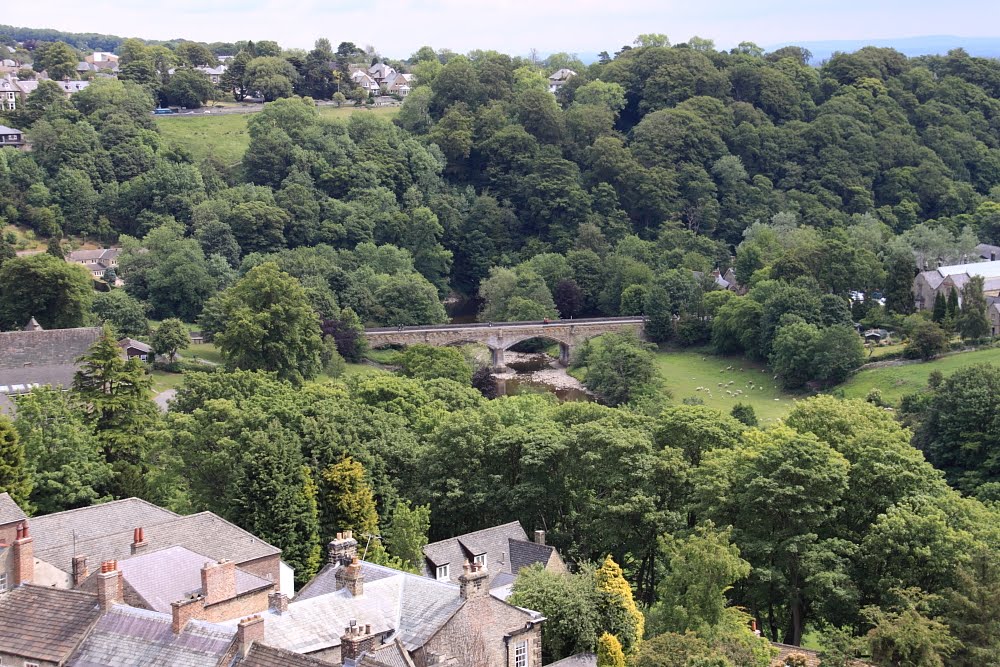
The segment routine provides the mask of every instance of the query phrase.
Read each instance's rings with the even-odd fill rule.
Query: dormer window
[[[436,567],[436,579],[439,581],[447,581],[450,577],[449,564],[446,564]]]
[[[487,554],[482,554],[474,556],[474,564],[481,566],[484,569],[488,569],[487,564]]]

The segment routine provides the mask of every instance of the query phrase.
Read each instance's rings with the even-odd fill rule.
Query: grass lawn
[[[165,371],[155,370],[151,372],[153,380],[153,391],[159,393],[169,389],[177,389],[182,383],[185,376],[181,373],[170,373]]]
[[[175,144],[191,152],[198,161],[212,154],[227,164],[233,164],[240,160],[248,147],[250,139],[247,128],[247,123],[252,114],[185,115],[157,116],[155,121],[165,142]],[[338,118],[345,119],[353,113],[371,113],[390,118],[398,112],[398,107],[376,107],[378,108],[321,106],[317,109],[322,118]]]
[[[221,353],[212,343],[205,343],[201,344],[192,344],[180,354],[184,357],[191,359],[195,358],[211,362],[217,364],[223,364],[223,359]]]
[[[785,416],[793,406],[794,396],[782,391],[772,372],[763,365],[745,360],[739,357],[726,357],[714,356],[706,350],[658,351],[655,356],[657,367],[673,395],[674,401],[679,404],[687,397],[699,397],[705,405],[728,414],[735,404],[741,402],[752,406],[763,425]],[[748,384],[753,381],[753,388]]]
[[[905,348],[905,343],[893,344],[895,345],[877,346],[872,348],[870,357],[867,350],[865,352],[866,363],[870,361],[878,360],[879,358],[892,353],[902,352]]]
[[[917,391],[926,385],[931,372],[936,370],[948,375],[959,369],[969,365],[980,363],[989,363],[1000,364],[1000,348],[987,349],[950,355],[932,361],[862,370],[837,388],[848,398],[864,398],[872,388],[878,388],[881,392],[883,400],[890,404],[896,404],[903,395]]]

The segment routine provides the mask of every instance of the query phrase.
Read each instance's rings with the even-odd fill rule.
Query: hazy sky
[[[719,47],[730,47],[746,39],[764,46],[790,41],[885,38],[925,35],[991,36],[1000,33],[1000,3],[995,0],[836,0],[530,0],[202,0],[89,0],[83,4],[68,0],[38,0],[34,2],[6,2],[0,23],[161,39],[181,37],[203,41],[233,41],[241,39],[276,39],[285,47],[310,47],[317,37],[328,37],[335,45],[342,41],[374,45],[386,56],[405,57],[423,44],[464,52],[475,47],[525,55],[532,46],[542,52],[560,51],[581,52],[615,51],[642,32],[665,32],[675,44],[696,35],[715,39]]]

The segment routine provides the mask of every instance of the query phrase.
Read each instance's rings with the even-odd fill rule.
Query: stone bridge
[[[572,348],[587,339],[611,332],[631,331],[641,338],[645,321],[643,317],[619,317],[615,318],[604,318],[474,324],[454,324],[423,326],[375,328],[365,330],[364,334],[371,348],[420,344],[443,346],[466,343],[477,343],[486,345],[492,353],[492,365],[496,370],[504,369],[504,352],[511,347],[526,340],[538,338],[558,343],[560,348],[560,364],[568,365]]]

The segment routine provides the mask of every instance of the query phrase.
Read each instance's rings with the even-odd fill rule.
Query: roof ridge
[[[482,533],[492,531],[510,526],[516,524],[524,533],[524,529],[519,520],[515,520],[506,523],[462,534],[427,544],[424,548],[464,538],[469,538]]]
[[[90,598],[97,600],[97,594],[82,590],[76,589],[71,589],[57,588],[53,586],[44,586],[40,584],[28,583],[23,583],[22,587],[38,590],[53,591],[57,591],[61,594],[68,594]]]
[[[109,506],[114,504],[130,502],[139,502],[144,504],[172,514],[174,518],[183,516],[176,513],[171,510],[161,507],[143,499],[136,497],[129,497],[102,503],[93,504],[85,507],[75,508],[38,516],[32,518],[32,520],[43,519],[59,516],[65,516],[71,513],[91,510],[95,508]],[[45,331],[64,331],[57,329],[51,329]],[[101,327],[95,327],[97,330]]]

